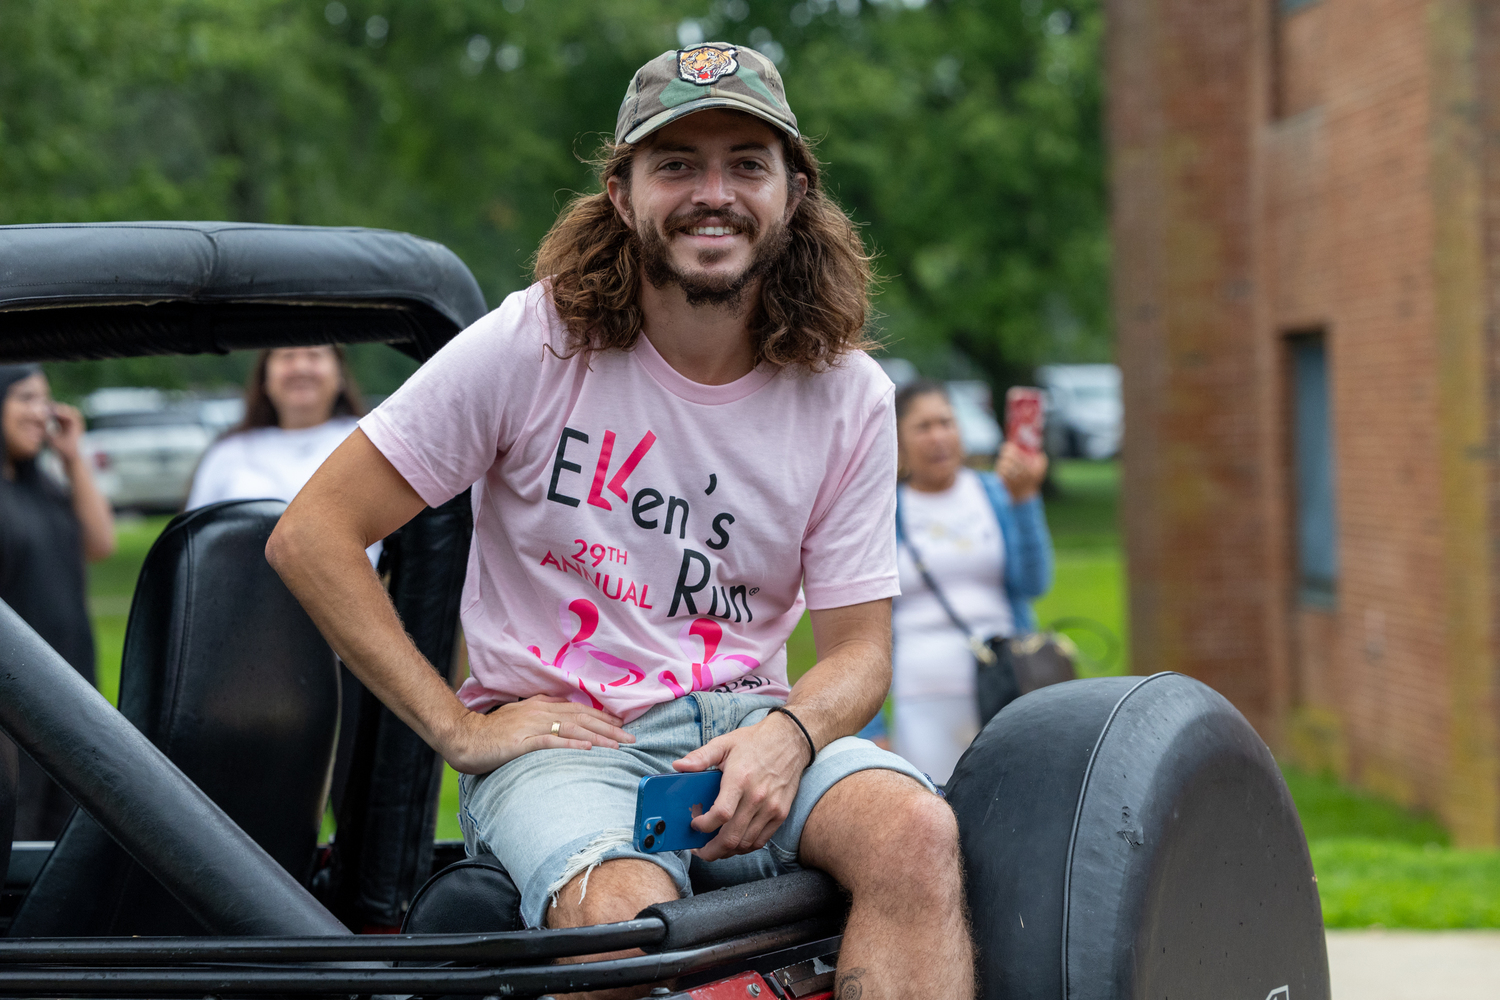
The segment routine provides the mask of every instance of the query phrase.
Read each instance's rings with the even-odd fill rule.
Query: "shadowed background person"
[[[1030,602],[1044,593],[1050,583],[1051,543],[1038,494],[1047,469],[1046,455],[1029,453],[1009,441],[1002,445],[994,473],[978,473],[963,466],[964,451],[955,415],[943,385],[918,379],[896,393],[900,485],[897,505],[898,554],[901,594],[895,601],[893,616],[893,749],[941,784],[947,783],[959,758],[980,730],[975,660],[967,640],[923,578],[911,553],[915,548],[945,598],[964,623],[980,637],[1023,635],[1036,629]]]
[[[53,402],[47,380],[38,365],[0,365],[0,429],[0,459],[0,597],[91,684],[95,677],[95,650],[86,601],[85,562],[109,557],[116,545],[111,507],[98,488],[80,446],[84,420],[77,409]],[[73,807],[72,800],[23,753],[20,757],[20,790],[15,836],[18,840],[52,840],[58,835]],[[48,446],[62,463],[63,483],[37,461]]]

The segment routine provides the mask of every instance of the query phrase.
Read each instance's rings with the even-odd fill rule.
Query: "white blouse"
[[[187,510],[226,500],[267,498],[290,502],[318,468],[358,426],[356,418],[339,416],[313,427],[291,430],[274,427],[259,428],[226,436],[209,447],[197,469],[186,505]],[[377,542],[367,550],[373,565],[377,562],[383,543]]]
[[[1012,635],[1014,618],[1003,588],[1005,552],[999,522],[977,473],[962,468],[952,488],[935,494],[901,487],[902,526],[950,604],[965,623],[980,637]],[[920,575],[906,544],[898,549],[901,596],[895,600],[893,616],[894,652],[893,692],[897,698],[972,695],[974,691],[974,664],[967,636],[956,627]]]

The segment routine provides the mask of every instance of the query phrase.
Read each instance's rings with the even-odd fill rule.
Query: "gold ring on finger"
[[[554,722],[551,727],[551,735],[558,736],[560,732],[561,724],[560,722]]]

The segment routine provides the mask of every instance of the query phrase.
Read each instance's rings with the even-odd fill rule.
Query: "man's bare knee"
[[[856,885],[848,886],[852,891],[897,892],[908,898],[923,895],[926,888],[943,895],[947,893],[944,883],[956,881],[960,869],[957,822],[951,808],[937,796],[920,791],[902,795],[887,804],[887,818],[867,840],[868,864],[859,866]]]
[[[659,865],[636,858],[621,858],[604,862],[573,877],[556,895],[545,911],[544,923],[549,927],[574,927],[632,919],[640,910],[655,903],[680,898],[674,880]]]
[[[802,840],[808,862],[829,871],[858,899],[863,896],[900,898],[905,906],[952,905],[948,898],[958,890],[960,867],[956,817],[945,801],[898,771],[856,773],[835,786],[815,810]]]
[[[852,893],[894,891],[915,879],[925,883],[934,877],[956,883],[959,872],[959,824],[948,804],[911,778],[894,771],[860,771],[835,784],[814,809],[802,834],[802,853],[805,863],[826,871]]]

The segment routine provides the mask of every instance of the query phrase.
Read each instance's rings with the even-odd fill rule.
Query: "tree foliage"
[[[532,252],[565,200],[592,185],[586,160],[611,130],[629,74],[648,58],[698,36],[752,45],[778,58],[803,131],[818,139],[832,190],[866,230],[884,280],[878,302],[884,339],[933,375],[952,374],[960,352],[998,381],[1012,382],[1041,360],[1093,360],[1109,356],[1106,237],[1099,59],[1102,19],[1096,0],[883,0],[344,0],[0,0],[0,222],[200,218],[393,227],[445,242],[472,267],[491,303],[525,283]],[[113,369],[116,378],[145,379],[149,364]],[[208,359],[178,379],[213,380]]]

